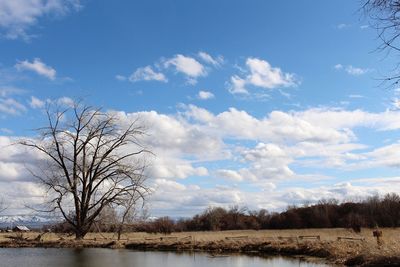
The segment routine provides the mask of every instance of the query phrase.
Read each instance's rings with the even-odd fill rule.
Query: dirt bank
[[[130,233],[124,236],[124,240],[115,242],[113,234],[89,234],[86,240],[76,241],[71,237],[62,237],[51,234],[47,234],[38,240],[38,233],[28,233],[18,239],[14,239],[12,234],[0,236],[0,247],[41,247],[74,248],[94,247],[99,248],[124,248],[138,250],[177,251],[205,251],[216,255],[226,253],[241,253],[263,255],[277,254],[295,256],[303,255],[322,258],[329,262],[342,265],[373,266],[400,266],[400,250],[397,229],[386,229],[386,238],[379,247],[375,239],[369,235],[369,229],[364,229],[362,234],[355,234],[344,229],[319,229],[314,231],[308,230],[278,231],[246,231],[179,233],[168,235],[153,235],[141,233]]]

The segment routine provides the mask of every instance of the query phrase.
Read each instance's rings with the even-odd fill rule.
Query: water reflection
[[[92,248],[78,249],[64,249],[20,248],[14,249],[10,248],[0,249],[0,266],[15,267],[41,267],[45,266],[64,267],[158,267],[160,266],[165,267],[236,267],[267,267],[274,266],[291,267],[295,266],[308,267],[319,267],[328,265],[305,262],[299,259],[295,259],[276,256],[270,257],[261,257],[241,255],[230,255],[223,257],[215,256],[204,253],[184,253],[162,252],[142,252],[127,250],[97,249]]]

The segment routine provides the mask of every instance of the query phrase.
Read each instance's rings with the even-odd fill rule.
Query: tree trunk
[[[118,238],[117,240],[119,241],[120,240],[123,228],[123,226],[121,223],[118,228],[118,234],[117,232]]]
[[[82,229],[76,229],[75,232],[75,239],[78,240],[82,240],[86,234],[87,232]]]

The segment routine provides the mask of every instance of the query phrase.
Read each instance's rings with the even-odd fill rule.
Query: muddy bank
[[[47,241],[41,242],[43,241],[27,240],[23,240],[21,241],[10,241],[12,242],[6,241],[0,242],[0,248],[32,248],[36,247],[41,248],[125,248],[125,246],[115,241],[101,242],[95,242],[83,240],[81,241],[74,241],[70,240],[64,241]]]
[[[325,259],[328,263],[351,266],[400,266],[400,257],[392,256],[380,256],[373,254],[363,254],[363,245],[358,243],[350,242],[312,242],[308,241],[303,243],[293,242],[231,242],[221,241],[219,242],[209,242],[191,243],[187,242],[163,243],[155,243],[135,242],[126,244],[125,247],[129,249],[141,250],[186,251],[190,250],[197,251],[206,251],[213,254],[232,253],[241,253],[263,255],[309,256]]]
[[[109,240],[82,240],[78,241],[72,240],[42,241],[30,240],[13,240],[0,242],[0,248],[7,248],[37,247],[46,248],[122,248],[145,251],[147,250],[158,251],[174,251],[178,252],[191,251],[198,251],[209,252],[214,255],[218,255],[226,253],[243,253],[257,255],[261,256],[266,255],[309,256],[316,257],[327,260],[330,263],[352,266],[400,266],[400,257],[391,255],[384,255],[384,251],[379,255],[368,251],[362,242],[330,241],[305,241],[301,242],[289,240],[285,241],[244,240],[196,241],[194,240],[174,241],[158,239],[159,240],[147,241],[140,240],[134,241],[125,241],[121,242]]]

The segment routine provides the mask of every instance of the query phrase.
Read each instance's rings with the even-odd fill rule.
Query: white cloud
[[[15,66],[16,69],[20,71],[25,70],[33,71],[34,72],[51,80],[55,80],[56,76],[56,70],[42,62],[39,58],[35,58],[32,63],[26,60],[18,62]]]
[[[351,24],[341,23],[337,25],[336,28],[340,30],[343,29],[351,27]]]
[[[246,82],[246,81],[238,76],[237,77],[236,75],[231,77],[229,92],[232,94],[247,94],[249,93],[247,89],[245,88]]]
[[[271,89],[279,87],[289,87],[296,86],[298,82],[295,78],[294,74],[287,73],[283,73],[280,68],[272,67],[267,61],[255,58],[247,58],[246,64],[250,70],[250,74],[247,78],[248,82],[255,86],[263,87],[264,88]]]
[[[144,140],[148,146],[157,150],[155,155],[165,155],[167,152],[171,157],[178,154],[181,155],[186,155],[207,158],[211,160],[221,156],[223,145],[222,141],[218,136],[210,135],[197,125],[183,119],[179,116],[160,114],[154,111],[147,112],[128,113],[122,112],[115,113],[123,123],[127,123],[139,118],[149,129],[148,135],[144,139]]]
[[[246,85],[250,85],[266,89],[272,89],[286,87],[293,87],[297,86],[301,82],[296,78],[295,74],[289,73],[284,73],[280,68],[271,66],[270,63],[264,60],[256,58],[248,58],[246,61],[247,70],[246,71],[250,73],[244,78],[236,75],[231,76],[230,85],[229,91],[233,94],[247,94],[248,90],[246,89]]]
[[[39,109],[44,107],[45,105],[45,101],[43,101],[33,96],[31,96],[31,99],[29,103],[30,107],[35,109]]]
[[[242,152],[242,156],[246,161],[251,163],[250,168],[246,170],[248,171],[247,179],[260,180],[268,180],[285,179],[289,179],[293,177],[295,173],[289,168],[289,164],[293,162],[294,160],[293,156],[289,155],[285,150],[276,144],[269,143],[271,144],[258,143],[254,148],[250,149],[246,149]]]
[[[400,129],[400,125],[398,121],[400,117],[400,112],[388,111],[380,113],[371,113],[359,110],[350,111],[337,109],[310,109],[299,112],[290,112],[272,111],[267,117],[259,119],[252,116],[244,111],[240,111],[232,108],[227,111],[215,115],[203,109],[193,106],[187,106],[186,115],[195,122],[199,123],[198,127],[210,136],[219,136],[224,140],[242,140],[261,141],[255,148],[236,151],[230,154],[240,154],[247,167],[234,171],[250,180],[271,179],[305,179],[306,176],[296,174],[289,165],[294,163],[316,169],[323,168],[370,168],[369,166],[389,166],[394,167],[398,162],[399,154],[384,160],[383,155],[391,155],[388,152],[378,154],[381,160],[373,159],[373,155],[361,151],[366,150],[370,147],[356,142],[358,138],[352,129],[361,127],[372,129],[376,131],[388,131]],[[372,165],[371,162],[377,163]]]
[[[201,90],[200,92],[199,90],[197,97],[202,100],[204,100],[211,99],[215,97],[214,94],[208,91],[205,91]]]
[[[190,176],[208,176],[208,170],[204,167],[193,167],[191,163],[185,160],[174,158],[169,155],[162,155],[160,150],[159,156],[155,158],[152,162],[152,167],[148,170],[150,178],[151,177],[155,178],[184,179]]]
[[[400,143],[396,143],[377,148],[369,152],[362,154],[366,159],[366,160],[362,162],[360,167],[365,168],[369,168],[385,166],[386,167],[396,168],[396,169],[400,167]]]
[[[122,75],[116,75],[115,78],[120,81],[126,81],[127,79],[127,77]]]
[[[339,128],[346,129],[357,127],[364,127],[374,129],[380,131],[394,130],[400,128],[400,123],[398,121],[400,113],[395,111],[388,111],[377,113],[368,112],[358,109],[352,111],[340,109],[318,108],[312,108],[301,112],[295,113],[297,117],[300,117],[308,121],[313,124],[318,124],[322,127],[325,127],[339,129]],[[331,121],[332,118],[335,121]]]
[[[25,90],[15,87],[10,86],[6,86],[4,87],[0,87],[0,97],[6,97],[10,95],[14,95],[21,94],[25,93]]]
[[[204,122],[210,131],[215,131],[228,137],[232,137],[236,139],[244,139],[261,140],[267,142],[272,140],[275,142],[284,142],[285,140],[296,141],[331,142],[335,143],[345,141],[353,138],[353,134],[349,131],[340,128],[326,127],[321,126],[316,123],[311,123],[303,118],[297,113],[287,113],[279,111],[273,111],[266,118],[258,119],[252,116],[245,111],[232,108],[215,116],[209,116],[208,121]],[[190,111],[188,115],[192,116],[197,119],[196,115],[202,110],[198,108],[194,110],[192,106],[188,106]],[[241,124],[241,128],[236,126]]]
[[[61,97],[56,100],[57,105],[59,105],[67,107],[73,107],[75,104],[75,102],[72,98],[68,97],[64,97],[66,96],[62,97]]]
[[[362,75],[370,71],[369,70],[369,69],[360,68],[356,67],[354,67],[351,65],[350,65],[345,68],[347,69],[345,69],[347,73],[351,75],[356,76]]]
[[[338,70],[343,69],[343,65],[341,64],[336,64],[334,67],[334,69]]]
[[[22,38],[28,41],[32,36],[26,31],[31,27],[36,25],[41,18],[48,16],[63,16],[73,10],[79,10],[81,7],[79,0],[0,0],[0,28],[4,31],[3,35],[9,39],[13,39]]]
[[[154,186],[156,189],[154,193],[149,200],[151,203],[152,211],[161,216],[166,215],[186,216],[195,214],[204,211],[204,209],[210,206],[222,206],[227,208],[233,205],[238,204],[245,205],[246,198],[246,194],[239,189],[226,186],[219,186],[212,188],[202,188],[197,185],[189,184],[191,185],[184,185],[180,183],[168,181],[164,179],[157,179]]]
[[[169,215],[186,215],[198,212],[211,205],[229,206],[235,204],[242,204],[254,208],[280,209],[290,204],[319,200],[321,196],[342,199],[358,196],[366,196],[375,192],[387,192],[393,190],[393,185],[389,183],[362,184],[356,181],[343,183],[327,180],[333,178],[320,175],[319,171],[331,168],[341,171],[382,167],[398,168],[400,166],[399,143],[389,144],[383,147],[371,147],[360,142],[356,129],[367,128],[375,132],[400,129],[400,112],[390,111],[375,113],[358,110],[349,110],[322,108],[291,112],[273,111],[260,118],[255,117],[245,111],[232,108],[220,113],[213,113],[205,109],[191,105],[186,106],[182,105],[180,111],[175,114],[163,114],[153,111],[129,113],[113,111],[123,125],[138,119],[146,124],[149,133],[141,139],[144,146],[154,152],[148,172],[149,182],[156,190],[150,201],[152,206],[159,213],[164,212]],[[23,161],[28,160],[28,164],[34,165],[36,155],[28,155],[20,148],[7,145],[12,142],[11,138],[0,137],[0,148],[7,146],[0,155],[0,170],[4,172],[4,177],[0,175],[0,182],[9,182],[14,185],[23,181],[30,182],[32,178],[23,171]],[[297,181],[298,187],[290,187],[289,181]],[[35,189],[27,186],[24,190],[31,190],[35,196]],[[186,178],[200,175],[198,180]],[[307,187],[300,186],[307,182]],[[399,182],[396,188],[400,189]]]
[[[0,112],[5,113],[11,115],[19,115],[27,110],[25,106],[16,100],[12,98],[0,98]]]
[[[229,209],[232,205],[247,206],[250,210],[263,208],[272,211],[281,211],[289,205],[302,205],[306,203],[315,203],[322,199],[328,199],[333,198],[341,201],[352,200],[356,201],[360,199],[378,194],[383,195],[390,192],[398,192],[400,188],[399,178],[395,180],[381,179],[373,179],[377,182],[371,183],[367,183],[370,179],[363,179],[367,182],[351,182],[333,183],[306,188],[290,186],[276,191],[276,186],[272,183],[266,183],[254,190],[249,191],[233,186],[218,186],[211,188],[202,188],[196,185],[184,185],[180,183],[163,179],[155,180],[155,186],[156,190],[149,200],[151,204],[151,212],[161,216],[165,215],[186,216],[193,215],[201,212],[209,206],[221,206]]]
[[[177,72],[179,72],[187,76],[188,80],[188,83],[193,84],[191,85],[196,84],[198,78],[202,76],[206,76],[207,72],[204,66],[195,59],[191,57],[184,56],[184,55],[179,54],[169,59],[164,62],[164,67],[169,68],[167,67],[173,66]]]
[[[400,112],[396,111],[388,111],[377,113],[372,113],[357,109],[355,110],[350,110],[323,108],[311,108],[303,111],[293,112],[273,111],[263,118],[255,118],[243,110],[239,110],[232,108],[218,114],[213,114],[204,109],[191,105],[186,106],[186,114],[201,123],[209,131],[215,132],[227,136],[232,136],[238,139],[244,139],[261,140],[268,143],[272,140],[275,142],[300,142],[309,141],[327,143],[340,143],[355,139],[355,136],[351,129],[357,127],[363,127],[383,131],[400,129]],[[242,127],[236,127],[239,123]]]
[[[212,56],[205,52],[200,51],[198,54],[199,58],[200,58],[205,62],[214,66],[217,67],[221,66],[223,64],[224,60],[222,56],[217,56],[219,57],[213,58]]]
[[[151,67],[152,66],[145,66],[147,67],[139,68],[129,77],[129,79],[131,82],[142,81],[149,81],[153,80],[155,81],[166,82],[168,81],[164,74],[159,72],[155,72]]]
[[[146,126],[149,130],[147,134],[142,140],[144,145],[152,151],[155,155],[148,171],[150,177],[169,179],[184,179],[190,176],[208,176],[208,170],[203,166],[194,166],[195,161],[197,165],[204,161],[212,161],[221,158],[227,157],[222,140],[217,136],[212,136],[203,131],[196,125],[190,123],[179,116],[160,114],[154,111],[148,112],[129,113],[119,112],[115,113],[124,125],[139,118],[139,120],[144,122]]]
[[[359,76],[367,73],[371,71],[371,70],[367,68],[363,68],[355,67],[351,65],[343,66],[345,65],[340,64],[336,64],[334,67],[335,70],[343,70],[350,75],[355,76]]]
[[[243,178],[241,174],[236,171],[227,169],[220,169],[216,171],[216,175],[226,179],[238,182],[243,181]]]
[[[355,94],[351,94],[347,96],[350,98],[364,98],[364,96],[363,95]]]
[[[392,105],[394,109],[399,110],[400,108],[400,100],[399,98],[396,98],[392,99]]]

